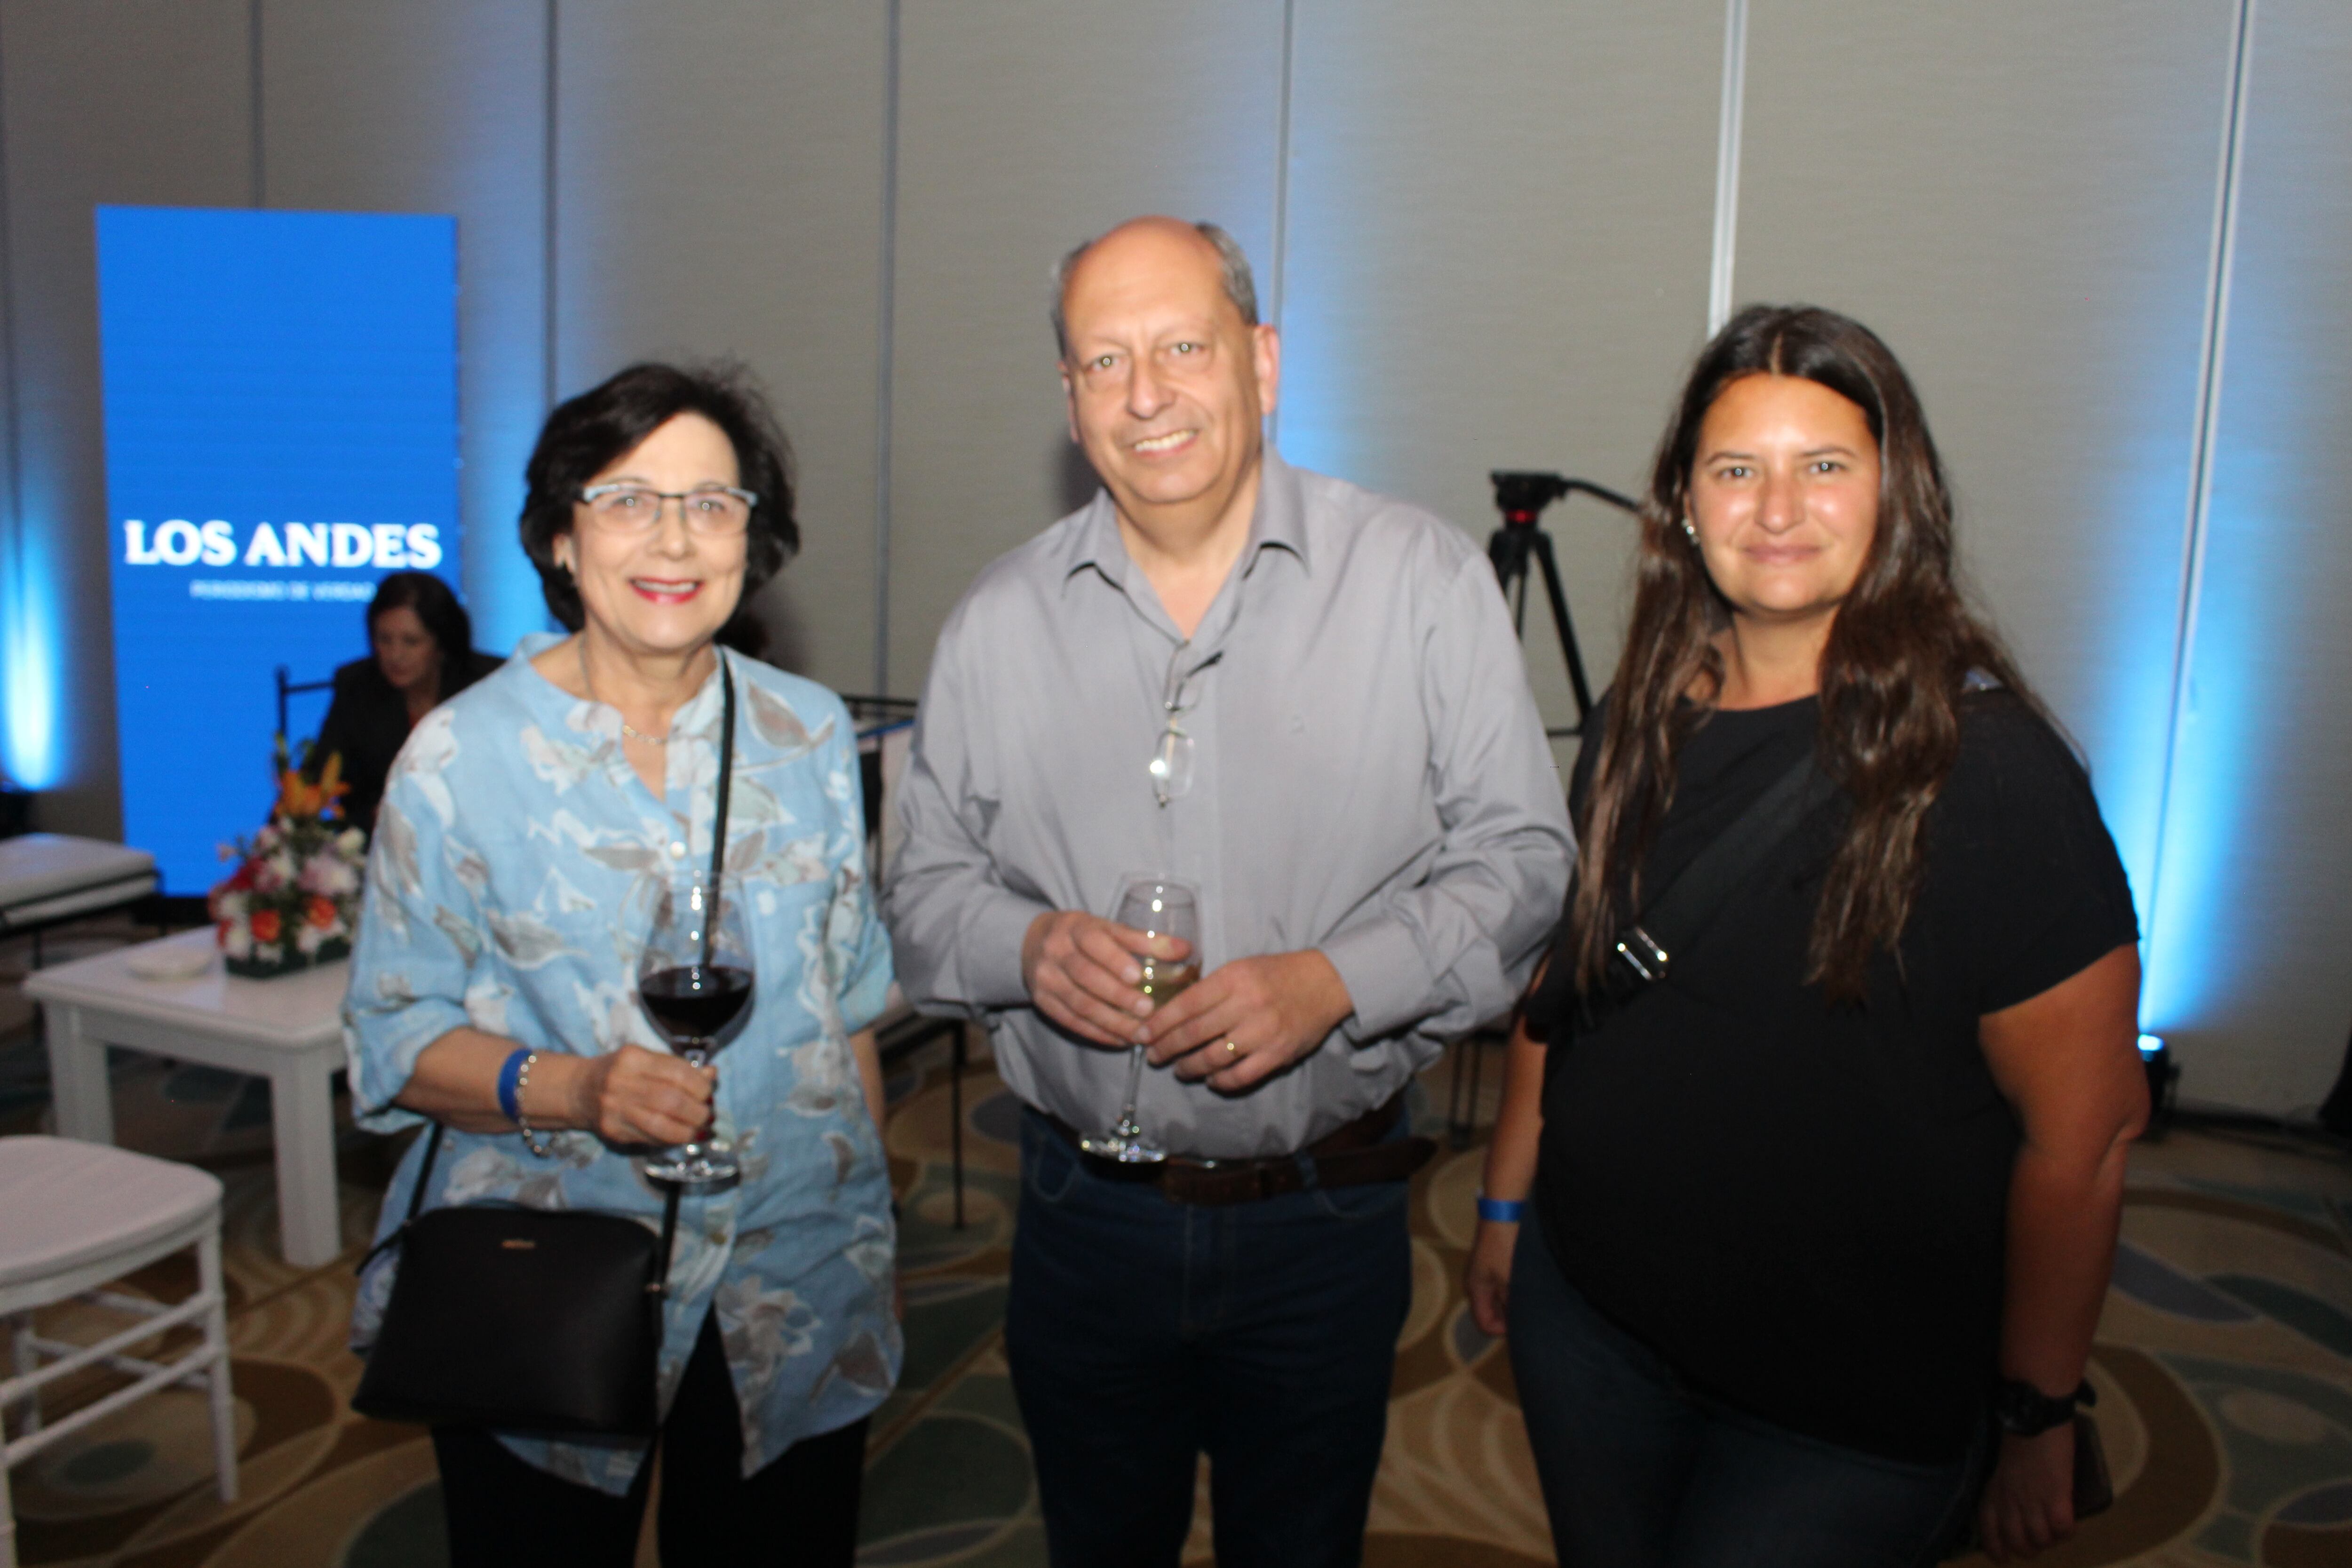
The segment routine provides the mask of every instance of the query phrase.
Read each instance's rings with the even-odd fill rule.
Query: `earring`
[[[1696,547],[1699,542],[1694,524],[1686,515],[1682,521],[1681,526],[1690,542]]]

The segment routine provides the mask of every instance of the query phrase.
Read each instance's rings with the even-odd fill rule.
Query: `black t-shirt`
[[[1696,1391],[1801,1433],[1891,1458],[1943,1463],[1969,1445],[1994,1372],[2002,1289],[2004,1212],[2018,1123],[1993,1084],[1977,1038],[1979,1017],[2041,994],[2137,935],[2126,879],[2081,767],[2051,728],[2007,691],[1964,698],[1960,756],[1926,818],[1925,874],[1899,951],[1873,961],[1866,1005],[1833,1006],[1801,976],[1821,881],[1849,809],[1842,798],[1818,810],[1776,847],[1668,975],[1588,1032],[1552,1039],[1537,1195],[1547,1236],[1567,1276],[1597,1309],[1654,1349]],[[1674,801],[1643,868],[1642,887],[1656,893],[1815,742],[1816,700],[1712,715],[1681,748]],[[1597,746],[1588,743],[1573,774],[1580,806]]]

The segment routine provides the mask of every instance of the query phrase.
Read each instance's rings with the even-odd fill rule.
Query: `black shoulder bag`
[[[352,1405],[360,1414],[382,1419],[552,1434],[649,1437],[657,1426],[656,1369],[667,1273],[680,1201],[677,1185],[667,1192],[658,1238],[640,1219],[609,1212],[537,1209],[502,1202],[422,1208],[446,1128],[432,1129],[404,1223],[362,1259],[362,1268],[385,1249],[399,1247],[398,1273]],[[732,675],[720,654],[723,701],[712,856],[714,876],[724,864],[735,710]]]
[[[1564,1022],[1589,1031],[1603,1017],[1665,977],[1675,961],[1711,926],[1738,887],[1811,811],[1832,796],[1835,787],[1809,751],[1714,838],[1636,918],[1619,931],[1599,992],[1585,994],[1577,985],[1575,955],[1566,951],[1569,921],[1562,920],[1542,983],[1528,999],[1525,1016],[1549,1039]]]

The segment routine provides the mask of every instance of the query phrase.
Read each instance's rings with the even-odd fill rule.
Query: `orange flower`
[[[341,779],[341,754],[331,752],[316,784],[307,781],[298,769],[287,768],[279,774],[280,793],[272,817],[315,817],[323,814],[349,791],[350,785]]]
[[[310,926],[322,930],[330,928],[337,921],[337,912],[333,901],[326,896],[314,895],[307,901],[305,914]]]
[[[269,942],[277,941],[280,934],[280,915],[273,908],[254,910],[250,918],[252,937],[257,942]]]

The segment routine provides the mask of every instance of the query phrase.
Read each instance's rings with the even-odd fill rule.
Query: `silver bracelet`
[[[551,1157],[552,1144],[542,1133],[533,1130],[520,1112],[523,1106],[531,1070],[540,1054],[534,1050],[526,1056],[518,1072],[515,1086],[515,1100],[518,1110],[517,1125],[529,1151],[539,1158]]]

